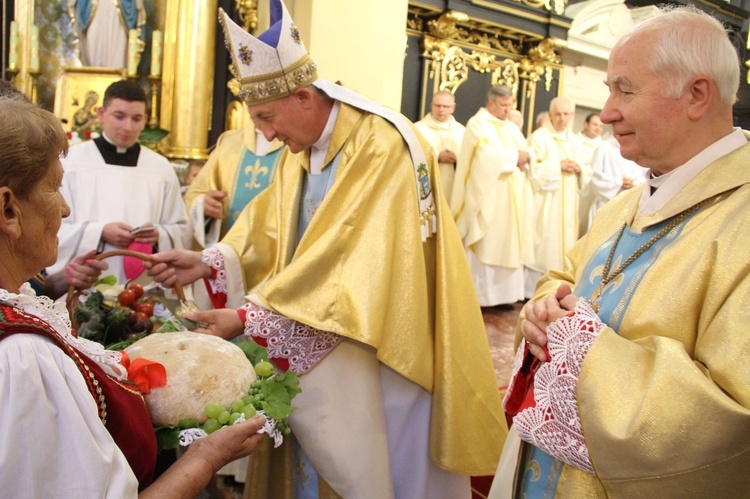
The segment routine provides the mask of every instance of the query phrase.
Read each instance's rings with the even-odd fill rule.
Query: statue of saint
[[[123,68],[127,67],[128,33],[130,29],[142,29],[146,21],[146,14],[142,0],[68,0],[68,10],[73,24],[73,28],[78,37],[78,50],[81,63],[85,66]]]

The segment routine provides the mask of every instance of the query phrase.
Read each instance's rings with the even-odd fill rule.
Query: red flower
[[[66,135],[69,140],[72,139],[73,135],[71,131],[68,131],[67,130]]]
[[[90,139],[91,137],[91,131],[89,130],[85,130],[83,134],[85,139]]]

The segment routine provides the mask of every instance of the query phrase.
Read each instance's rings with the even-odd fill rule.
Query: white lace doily
[[[268,434],[274,441],[274,448],[278,448],[283,442],[283,434],[277,429],[276,420],[267,417],[264,411],[261,410],[256,413],[263,416],[267,419],[262,427],[258,430],[257,434]],[[180,446],[188,446],[196,440],[209,436],[202,428],[189,428],[180,431],[178,437]],[[245,415],[241,415],[233,424],[237,424],[246,421]]]
[[[514,419],[513,423],[520,438],[556,458],[568,464],[592,474],[594,470],[582,431],[576,396],[576,389],[582,363],[590,347],[605,325],[585,300],[578,300],[572,316],[563,317],[547,327],[548,347],[551,360],[543,364],[536,372],[534,378],[534,398],[536,405],[520,412]]]

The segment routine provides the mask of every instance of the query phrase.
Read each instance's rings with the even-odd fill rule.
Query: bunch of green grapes
[[[245,419],[249,419],[256,414],[258,410],[262,409],[267,396],[263,393],[262,386],[263,380],[273,375],[273,365],[267,361],[262,361],[254,366],[256,373],[259,377],[251,385],[246,396],[235,400],[227,407],[221,404],[209,404],[205,406],[204,411],[207,419],[201,427],[208,435],[225,425],[233,425],[242,414]],[[291,431],[285,418],[276,422],[277,429],[284,435],[289,435]]]

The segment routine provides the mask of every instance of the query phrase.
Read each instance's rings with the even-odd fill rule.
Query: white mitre
[[[224,30],[226,46],[232,57],[231,71],[240,83],[240,95],[249,106],[289,96],[296,89],[310,84],[317,79],[317,69],[301,40],[301,34],[281,0],[271,0],[271,26],[257,38],[249,33],[233,22],[223,9],[220,8],[219,21]]]

